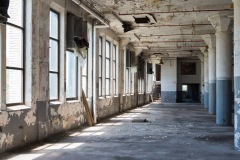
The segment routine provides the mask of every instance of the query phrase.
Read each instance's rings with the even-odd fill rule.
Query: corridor
[[[112,117],[101,122],[92,127],[82,127],[73,131],[68,132],[63,135],[51,137],[50,141],[45,142],[40,145],[33,145],[20,151],[8,153],[0,159],[21,160],[70,160],[135,160],[159,160],[180,159],[185,160],[189,159],[200,160],[206,159],[211,160],[215,159],[222,160],[239,160],[240,153],[235,151],[232,144],[234,139],[233,131],[233,127],[222,127],[215,125],[215,116],[210,114],[199,104],[161,104],[155,102],[137,109],[130,110],[125,113]]]

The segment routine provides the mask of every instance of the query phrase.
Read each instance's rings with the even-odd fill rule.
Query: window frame
[[[22,64],[22,68],[14,67],[8,67],[6,63],[6,67],[5,69],[7,74],[7,69],[8,70],[21,70],[22,72],[22,102],[16,103],[7,103],[7,100],[6,103],[6,107],[9,107],[17,105],[21,105],[25,104],[25,95],[26,77],[25,71],[26,65],[26,1],[24,0],[22,0],[23,5],[22,10],[22,27],[17,25],[10,22],[4,22],[4,23],[6,26],[6,39],[7,37],[7,26],[13,27],[21,30],[22,32]],[[7,75],[6,76],[6,80],[5,85],[7,85]],[[6,101],[7,99],[7,92],[6,94]],[[8,54],[6,53],[5,53],[6,55]],[[7,45],[6,48],[7,50]]]
[[[113,81],[113,95],[115,95],[116,97],[117,93],[117,45],[115,44],[113,44],[113,51],[116,51],[112,53],[112,54],[116,55],[112,57],[116,57],[114,58],[116,59],[112,58],[112,63],[113,61],[112,66],[113,68],[114,66],[113,73],[113,79],[112,77]]]
[[[78,92],[79,88],[78,90],[79,86],[78,88],[79,83],[78,80],[79,66],[78,68],[79,64],[79,59],[76,55],[75,57],[76,63],[76,94],[75,92],[76,96],[74,97],[67,97],[67,92],[66,95],[66,99],[67,101],[72,100],[78,100],[79,94],[78,96],[79,90]],[[74,51],[70,50],[72,49],[67,49],[66,52],[67,55],[67,52],[70,52],[74,54]],[[66,59],[66,67],[67,65],[67,57]],[[67,66],[66,68],[66,73],[67,71]],[[67,84],[69,82],[66,82],[66,86]],[[67,90],[67,85],[66,87],[66,92]]]
[[[101,72],[101,77],[99,73],[98,78],[99,78],[98,81],[99,84],[98,87],[99,90],[98,91],[99,97],[102,97],[103,95],[103,91],[102,90],[103,86],[102,88],[103,83],[102,79],[104,78],[102,78],[103,70],[102,66],[103,62],[103,37],[99,36],[98,42],[102,41],[101,42],[101,47],[99,42],[99,53],[100,53],[100,49],[101,50],[101,54],[100,54],[98,54],[98,65],[99,69]],[[100,81],[99,81],[101,78],[101,85],[100,85]],[[101,66],[100,63],[100,58],[101,60]],[[100,88],[99,86],[100,86],[102,87]]]
[[[111,60],[111,55],[112,53],[111,48],[112,50],[111,43],[112,45],[111,41],[107,40],[106,40],[105,44],[105,48],[106,48],[107,43],[109,43],[109,50],[110,54],[109,52],[109,57],[106,56],[107,50],[105,49],[105,92],[105,96],[111,96],[111,66],[112,68],[111,63],[112,65]],[[109,94],[107,94],[107,80],[109,80],[109,91],[108,89]],[[107,67],[107,60],[109,60],[109,70]],[[109,75],[108,79],[107,77],[106,74],[108,69]]]
[[[50,7],[49,18],[49,22],[50,24],[50,13],[52,12],[56,14],[57,14],[58,18],[58,39],[52,38],[50,35],[50,30],[49,31],[49,43],[52,40],[57,42],[58,44],[58,51],[57,55],[58,53],[57,66],[58,72],[52,71],[50,71],[50,65],[49,66],[49,100],[52,101],[56,101],[60,100],[60,22],[61,24],[60,19],[60,13],[57,11],[51,8]],[[57,90],[57,99],[50,99],[50,74],[57,74],[57,79],[58,77],[57,83],[58,81]],[[50,26],[49,24],[49,30],[50,28]],[[49,63],[50,64],[50,60]],[[50,50],[50,47],[49,48]],[[49,55],[50,57],[50,54]]]
[[[86,58],[85,62],[86,61],[83,68],[82,66],[81,68],[81,86],[84,91],[86,98],[88,98],[88,65],[89,55],[87,54]],[[82,86],[83,82],[82,84],[83,80],[83,77],[87,78],[86,79],[86,89],[85,87],[86,90],[83,89],[83,84]],[[86,75],[83,75],[83,70],[86,66]]]

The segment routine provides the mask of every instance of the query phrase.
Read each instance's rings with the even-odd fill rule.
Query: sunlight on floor
[[[9,160],[33,160],[45,154],[43,153],[39,154],[22,154],[12,158],[8,159]]]

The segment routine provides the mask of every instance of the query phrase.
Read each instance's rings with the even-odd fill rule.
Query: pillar
[[[214,48],[210,48],[209,51],[209,114],[216,114],[216,49]]]
[[[229,14],[223,13],[218,13],[216,14],[210,15],[208,18],[215,28],[216,30],[216,124],[218,125],[227,126],[231,125],[231,118],[232,98],[232,44],[232,34],[231,30],[230,25],[231,20],[226,16]]]
[[[240,35],[240,20],[238,16],[234,16],[234,143],[235,149],[240,151]],[[233,0],[234,4],[234,15],[240,15],[240,0]]]
[[[208,109],[209,95],[209,81],[208,66],[208,52],[205,52],[204,55],[204,108],[207,109]]]
[[[204,57],[202,53],[197,55],[199,56],[198,57],[201,63],[201,81],[200,86],[201,94],[200,92],[201,98],[200,96],[201,104],[204,105],[204,58],[202,57]]]
[[[208,46],[208,65],[209,83],[209,93],[208,100],[209,100],[208,104],[208,108],[209,114],[216,114],[216,47],[216,39],[214,35],[207,34],[209,35],[207,35],[202,36],[202,37]]]

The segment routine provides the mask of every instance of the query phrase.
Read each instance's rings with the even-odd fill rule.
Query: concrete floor
[[[31,146],[31,149],[25,149],[20,152],[13,152],[8,155],[0,159],[21,160],[28,160],[32,159],[41,160],[92,160],[96,159],[103,160],[138,160],[142,159],[147,160],[163,160],[180,159],[184,160],[188,159],[201,160],[205,159],[208,160],[240,160],[240,152],[235,151],[233,147],[233,127],[221,127],[215,125],[215,116],[209,114],[201,105],[195,104],[160,104],[154,103],[111,118],[95,126],[69,132],[63,136],[38,146]],[[133,119],[137,121],[140,119],[146,119],[150,122],[132,122]]]

